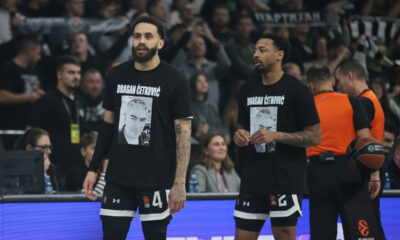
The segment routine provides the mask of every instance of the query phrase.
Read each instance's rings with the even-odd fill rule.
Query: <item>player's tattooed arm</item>
[[[170,209],[170,213],[174,213],[179,211],[185,207],[186,195],[185,185],[186,181],[186,177],[187,169],[190,157],[191,137],[191,119],[178,119],[174,121],[176,137],[176,156],[177,164],[175,177],[174,184],[172,187],[168,197],[168,205]]]
[[[289,133],[281,132],[277,132],[276,137],[276,141],[282,143],[290,145],[297,147],[306,147],[315,146],[319,144],[321,139],[321,131],[320,124],[316,124],[304,128],[304,130],[299,132]]]
[[[177,166],[175,179],[175,183],[185,183],[187,169],[190,157],[191,137],[191,119],[178,119],[174,121],[175,126],[176,142],[176,150]]]

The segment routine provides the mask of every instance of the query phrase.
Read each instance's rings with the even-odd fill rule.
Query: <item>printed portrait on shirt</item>
[[[25,89],[25,93],[31,93],[35,92],[35,89],[41,89],[40,82],[37,76],[32,74],[22,74],[21,77],[24,81]]]
[[[143,97],[122,95],[121,103],[120,118],[118,128],[118,143],[123,144],[135,145],[148,146],[150,142],[151,125],[152,103],[153,98],[147,97]]]
[[[268,107],[251,107],[250,112],[250,133],[251,135],[255,133],[258,129],[263,129],[271,131],[276,131],[277,129],[277,116],[278,108],[275,106],[270,107],[272,106]],[[271,142],[273,143],[266,144],[266,150],[261,152],[266,151],[270,153],[275,152],[276,142]]]

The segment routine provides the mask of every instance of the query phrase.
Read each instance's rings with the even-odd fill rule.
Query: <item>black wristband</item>
[[[112,141],[114,126],[116,124],[112,124],[105,122],[104,121],[98,135],[94,153],[88,170],[96,172],[101,162],[106,155],[110,147]]]

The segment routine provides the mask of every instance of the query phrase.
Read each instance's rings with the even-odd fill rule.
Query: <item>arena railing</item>
[[[37,202],[90,202],[83,193],[69,193],[65,194],[37,194],[15,195],[6,195],[0,196],[0,203],[14,203]],[[187,193],[187,200],[231,200],[236,199],[238,193]],[[396,197],[400,197],[400,189],[385,189],[383,192],[382,197],[389,197],[387,198]],[[309,198],[306,194],[304,198]],[[99,197],[96,201],[100,201]]]

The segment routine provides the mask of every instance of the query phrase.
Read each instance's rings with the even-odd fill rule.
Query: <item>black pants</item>
[[[380,234],[380,238],[378,239],[386,240],[386,238],[384,232],[384,231],[381,220],[380,203],[380,198],[382,193],[383,185],[382,183],[381,186],[381,190],[377,197],[373,200],[373,202],[375,214],[376,219],[379,233]]]
[[[377,236],[377,228],[373,205],[368,192],[367,183],[362,181],[361,176],[349,169],[347,159],[343,156],[335,156],[335,161],[327,162],[320,162],[318,157],[311,157],[309,166],[307,179],[310,195],[310,229],[311,239],[316,240],[322,239],[325,240],[336,239],[337,233],[337,225],[338,215],[341,214],[342,222],[345,239],[357,239],[356,236],[365,237]],[[360,220],[365,220],[368,226],[368,230],[361,233],[359,229],[363,230],[364,222]]]

